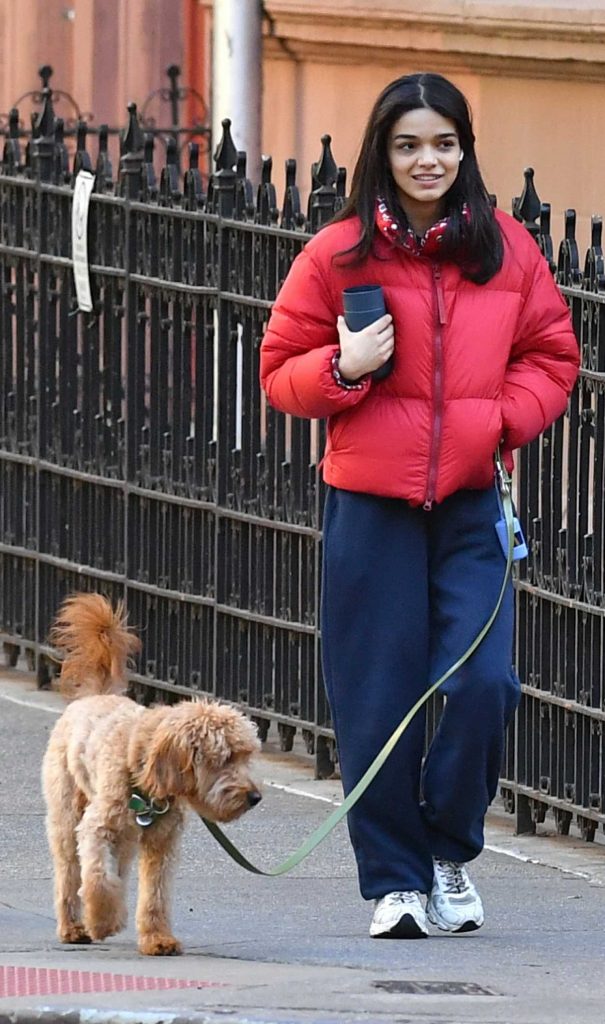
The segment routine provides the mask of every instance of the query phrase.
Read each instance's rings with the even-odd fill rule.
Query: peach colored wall
[[[542,200],[551,203],[553,212],[553,233],[559,240],[563,230],[563,211],[570,206],[578,213],[578,237],[584,247],[589,241],[591,213],[605,215],[605,136],[603,130],[603,83],[575,81],[562,83],[538,79],[526,80],[504,77],[486,78],[481,84],[478,124],[479,151],[490,188],[498,194],[500,205],[509,210],[511,197],[518,194],[522,183],[520,172],[524,166],[534,166],[536,187]]]

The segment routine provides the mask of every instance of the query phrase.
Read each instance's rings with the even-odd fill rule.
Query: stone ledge
[[[407,53],[415,62],[498,74],[505,69],[533,77],[554,77],[602,79],[605,74],[605,10],[591,2],[571,10],[568,5],[519,3],[515,1],[480,4],[472,0],[424,0],[422,13],[418,11],[418,0],[381,0],[371,12],[368,0],[349,0],[344,6],[335,0],[310,0],[302,6],[298,0],[266,0],[265,51],[271,58],[314,60],[333,63],[366,63],[371,49],[372,58],[380,62],[397,63]]]
[[[596,33],[605,34],[605,8],[591,0],[576,0],[572,7],[567,0],[536,0],[530,3],[522,0],[423,0],[421,12],[417,0],[378,0],[374,5],[366,0],[308,0],[303,5],[299,0],[265,0],[265,9],[269,18],[284,18],[316,22],[319,18],[342,22],[349,19],[366,24],[412,22],[449,30],[480,31],[492,33],[503,31],[528,35],[538,27],[546,35],[576,35],[581,38]]]

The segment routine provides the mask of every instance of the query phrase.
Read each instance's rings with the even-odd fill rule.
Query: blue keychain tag
[[[518,518],[515,516],[513,520],[514,534],[513,561],[521,560],[528,556],[528,548]],[[508,533],[505,519],[502,518],[496,522],[495,527],[505,558],[508,554]]]

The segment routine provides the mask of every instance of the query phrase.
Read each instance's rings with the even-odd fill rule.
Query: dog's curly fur
[[[170,927],[168,909],[169,872],[188,807],[208,819],[223,822],[237,818],[262,798],[250,775],[250,759],[259,748],[255,726],[235,708],[215,702],[184,701],[170,707],[145,708],[112,691],[124,689],[127,659],[139,648],[139,640],[127,627],[123,606],[115,607],[98,594],[79,594],[69,598],[60,609],[50,637],[64,657],[61,675],[62,689],[68,697],[81,697],[70,705],[54,727],[43,762],[42,781],[47,807],[47,830],[54,863],[57,934],[64,943],[85,943],[120,932],[126,925],[125,883],[129,865],[139,848],[139,888],[136,918],[140,952],[150,955],[175,955],[182,950]],[[145,829],[136,824],[134,812],[127,807],[133,787],[150,797],[170,801],[170,810]]]

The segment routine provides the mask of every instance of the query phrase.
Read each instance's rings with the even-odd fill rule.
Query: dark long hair
[[[381,196],[400,224],[407,226],[407,219],[399,201],[396,186],[389,165],[388,147],[390,131],[397,120],[408,111],[420,108],[429,108],[455,123],[464,156],[455,181],[444,197],[449,221],[441,249],[441,258],[453,260],[460,265],[464,276],[479,284],[489,281],[500,269],[503,259],[503,242],[490,199],[478,166],[469,106],[463,94],[450,82],[439,74],[421,73],[402,77],[389,84],[379,96],[369,117],[359,156],[353,173],[350,196],[334,220],[341,221],[355,214],[361,219],[362,231],[358,243],[338,256],[350,255],[355,263],[363,261],[372,249],[375,226],[375,206],[377,196]],[[470,218],[464,217],[462,211],[464,203],[470,211]]]

